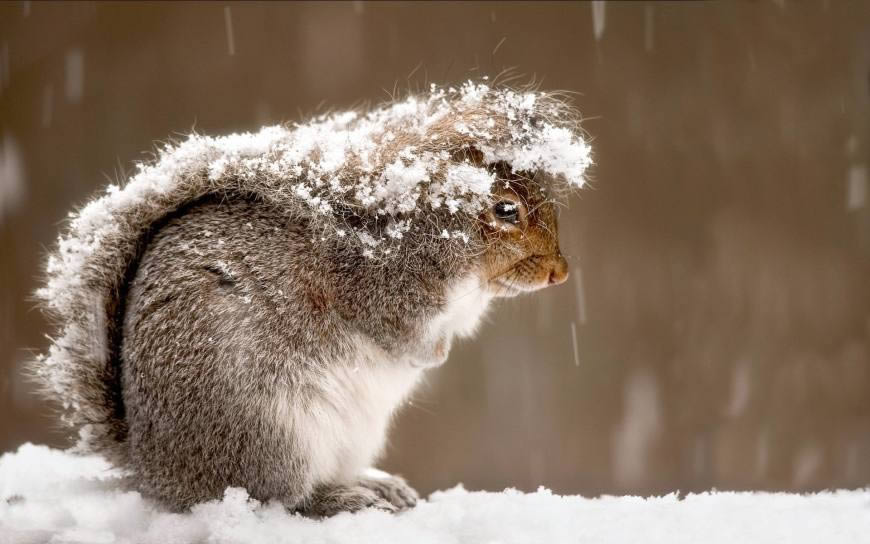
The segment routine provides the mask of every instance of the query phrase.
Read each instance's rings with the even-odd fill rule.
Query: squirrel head
[[[492,204],[480,217],[480,225],[486,248],[482,256],[481,273],[489,291],[493,296],[509,297],[565,282],[568,276],[568,265],[559,248],[555,202],[548,193],[546,185],[535,180],[536,176],[513,172],[506,163],[499,163],[492,167],[498,177],[492,189]]]

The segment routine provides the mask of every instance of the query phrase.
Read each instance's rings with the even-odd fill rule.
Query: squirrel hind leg
[[[370,488],[360,485],[322,484],[316,488],[313,494],[296,510],[307,517],[318,518],[330,517],[342,512],[357,512],[369,508],[374,508],[393,513],[399,511],[397,507]]]
[[[405,510],[414,507],[419,500],[419,496],[416,490],[411,487],[403,477],[396,475],[392,475],[378,471],[374,471],[371,473],[366,472],[359,480],[359,484],[364,487],[370,489],[389,502],[399,510]]]

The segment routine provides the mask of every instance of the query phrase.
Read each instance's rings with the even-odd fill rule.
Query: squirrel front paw
[[[369,508],[374,508],[392,513],[398,512],[399,508],[370,488],[361,484],[352,486],[332,485],[321,486],[307,502],[306,506],[301,509],[301,513],[309,517],[320,518],[330,517],[342,512],[356,512]]]
[[[368,469],[359,480],[359,485],[374,491],[377,495],[390,503],[399,510],[405,510],[414,507],[417,503],[419,499],[419,495],[407,482],[404,478],[395,475],[391,475],[376,469]]]
[[[447,359],[451,345],[451,338],[445,335],[442,335],[434,340],[422,342],[413,355],[411,365],[422,368],[428,368],[442,365]]]

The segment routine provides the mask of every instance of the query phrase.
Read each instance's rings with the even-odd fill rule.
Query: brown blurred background
[[[497,306],[478,338],[460,345],[399,417],[382,468],[403,473],[424,492],[464,482],[468,488],[549,487],[564,493],[653,493],[710,489],[811,489],[866,486],[870,481],[870,251],[870,3],[864,1],[620,3],[73,3],[7,2],[0,8],[0,452],[27,441],[64,445],[49,412],[20,374],[29,349],[45,347],[46,324],[29,300],[46,249],[68,209],[142,159],[155,141],[192,129],[215,135],[300,118],[324,108],[339,109],[433,82],[454,83],[510,67],[543,81],[544,88],[575,91],[596,151],[595,179],[561,214],[562,245],[574,270],[569,284]]]

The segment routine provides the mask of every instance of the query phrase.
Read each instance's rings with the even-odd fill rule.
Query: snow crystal
[[[8,213],[16,209],[25,198],[27,185],[21,150],[15,138],[8,132],[3,132],[0,138],[0,221]]]
[[[613,433],[613,448],[616,453],[613,460],[615,474],[621,485],[628,486],[641,483],[650,475],[646,465],[649,458],[649,452],[660,433],[661,421],[661,405],[658,385],[653,375],[644,369],[640,369],[631,374],[624,388],[623,409],[623,419]]]
[[[645,50],[648,52],[652,52],[654,48],[654,21],[655,23],[654,7],[651,3],[645,6],[644,29],[644,38]]]
[[[591,4],[593,19],[593,32],[596,41],[600,41],[603,36],[605,30],[606,4],[604,0],[593,0]]]
[[[860,164],[858,165],[852,165],[849,169],[847,183],[847,209],[851,211],[862,208],[867,200],[868,186],[868,170],[866,166]]]
[[[577,299],[578,318],[581,325],[585,325],[588,321],[586,299],[582,271],[582,267],[578,266],[574,266],[573,269],[572,274],[574,278],[575,286],[575,291]]]
[[[452,233],[451,237],[460,239],[465,243],[467,244],[470,240],[468,236],[465,232],[457,230]]]
[[[576,324],[573,320],[571,323],[571,331],[572,343],[574,359],[575,366],[579,367],[580,363],[578,345],[576,329]]]
[[[9,45],[5,41],[0,48],[0,90],[7,88],[10,84],[9,50]]]
[[[583,174],[591,163],[591,159],[588,153],[576,152],[577,145],[575,136],[567,128],[550,126],[543,129],[544,139],[518,151],[513,157],[512,166],[519,170],[530,170],[543,169],[565,177],[572,180],[581,180]]]
[[[167,542],[260,543],[348,542],[355,543],[411,542],[425,544],[462,542],[545,543],[597,542],[602,544],[631,542],[704,543],[862,543],[870,532],[870,490],[825,492],[807,495],[776,493],[721,492],[644,498],[607,496],[595,499],[575,496],[561,496],[541,487],[532,494],[509,489],[500,493],[467,491],[461,486],[433,494],[414,509],[395,515],[371,509],[318,521],[287,513],[280,504],[253,501],[243,489],[228,488],[222,499],[201,504],[184,514],[170,513],[135,492],[121,490],[118,481],[120,474],[99,457],[74,455],[45,447],[26,444],[0,458],[0,543],[13,544],[36,542],[126,542],[163,544]]]
[[[235,44],[233,28],[233,23],[231,10],[230,6],[225,6],[224,11],[225,29],[226,33],[228,50],[228,54],[231,56],[235,55]]]
[[[736,418],[743,414],[747,407],[751,396],[752,382],[752,378],[751,374],[752,368],[751,361],[746,359],[739,360],[734,369],[730,396],[725,413],[730,417]]]
[[[483,168],[476,167],[466,163],[452,166],[448,169],[445,186],[459,190],[465,189],[473,194],[482,195],[488,194],[495,179],[495,175]]]
[[[65,95],[69,102],[76,103],[82,99],[84,88],[84,54],[82,50],[75,48],[67,52],[65,60]]]
[[[42,125],[45,127],[49,127],[52,122],[54,102],[53,92],[53,85],[46,85],[43,90],[42,101]]]
[[[417,188],[419,184],[429,179],[427,164],[420,160],[414,160],[406,165],[401,157],[387,166],[384,173],[385,183],[378,186],[377,196],[387,199],[391,194],[401,198],[395,206],[388,206],[388,210],[406,213],[413,211],[416,206]]]

